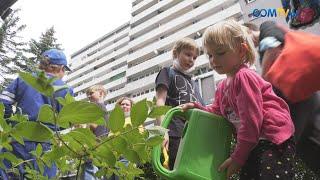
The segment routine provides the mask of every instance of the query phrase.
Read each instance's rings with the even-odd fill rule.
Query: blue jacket
[[[47,104],[52,105],[51,99],[41,94],[23,81],[21,78],[16,78],[0,95],[0,103],[2,102],[5,107],[5,113],[4,117],[9,118],[13,114],[12,105],[16,103],[17,111],[20,107],[22,114],[27,114],[30,121],[36,121],[38,116],[39,111],[42,105]],[[68,91],[73,97],[73,92],[72,87],[68,89],[64,89],[56,92],[54,97],[62,97],[64,98]],[[53,85],[66,85],[60,78],[53,83]],[[56,110],[59,112],[62,108],[60,104],[56,101]],[[47,126],[53,130],[55,130],[54,124],[47,124]]]

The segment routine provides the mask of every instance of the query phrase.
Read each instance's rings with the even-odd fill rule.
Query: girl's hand
[[[219,171],[224,171],[227,167],[227,177],[228,179],[234,174],[239,171],[239,170],[241,167],[239,164],[234,161],[230,158],[230,157],[221,164],[218,170]]]
[[[183,112],[188,111],[186,110],[194,108],[194,104],[192,103],[185,103],[187,104],[183,104],[179,106],[181,107]]]

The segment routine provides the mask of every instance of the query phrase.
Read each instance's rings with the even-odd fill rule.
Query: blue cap
[[[67,60],[65,55],[61,50],[55,49],[50,49],[48,50],[47,50],[42,54],[43,56],[48,58],[50,63],[52,64],[61,65],[65,65],[63,66],[67,69],[65,70],[71,71],[71,70],[67,65]]]

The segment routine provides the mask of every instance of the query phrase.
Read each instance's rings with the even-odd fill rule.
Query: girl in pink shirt
[[[226,74],[227,78],[218,85],[215,96],[215,100],[211,106],[204,107],[197,103],[188,103],[181,106],[184,111],[191,108],[198,108],[223,116],[233,124],[236,130],[237,138],[237,143],[235,149],[231,155],[219,168],[220,171],[227,169],[228,178],[241,168],[240,179],[293,179],[294,175],[293,169],[294,165],[295,144],[292,137],[294,133],[294,126],[292,122],[287,104],[273,92],[271,84],[265,81],[255,72],[246,66],[254,64],[255,56],[254,46],[252,40],[248,35],[245,28],[237,22],[233,20],[221,22],[210,27],[205,31],[203,43],[210,62],[211,67],[219,74]]]

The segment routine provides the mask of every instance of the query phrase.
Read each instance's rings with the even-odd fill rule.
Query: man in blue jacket
[[[43,95],[38,92],[20,78],[18,76],[0,95],[0,103],[3,103],[5,107],[5,113],[4,118],[8,118],[14,113],[12,107],[14,104],[17,110],[20,109],[22,114],[27,114],[30,121],[36,121],[38,116],[39,111],[42,105],[47,104],[51,105],[53,108],[54,106],[59,113],[62,107],[56,102],[52,102],[50,98]],[[44,52],[40,61],[39,69],[45,71],[47,77],[55,77],[59,78],[52,84],[56,86],[61,86],[66,84],[62,80],[63,76],[65,75],[65,71],[70,71],[70,69],[67,65],[67,60],[65,55],[62,51],[55,49],[51,49]],[[26,160],[35,159],[33,155],[30,152],[36,149],[37,145],[41,144],[44,152],[50,150],[50,143],[43,143],[25,140],[23,145],[17,142],[12,142],[11,145],[13,149],[12,153],[21,159]],[[51,178],[55,176],[57,169],[53,164],[51,168],[45,166],[44,172],[44,176]],[[54,97],[63,97],[69,92],[73,97],[73,90],[70,88],[55,92]],[[11,179],[16,178],[13,174],[7,173],[2,169],[0,169],[0,179]],[[22,164],[18,167],[20,175],[19,179],[23,179],[25,174],[24,165]],[[58,129],[52,124],[45,124],[54,131]],[[34,167],[34,168],[38,170],[38,167],[35,160],[31,161]],[[5,166],[10,169],[10,164],[8,161],[4,161]],[[2,152],[6,151],[6,149],[1,149]],[[51,104],[55,103],[55,106]]]

